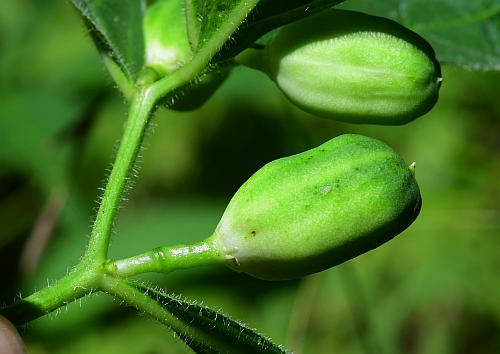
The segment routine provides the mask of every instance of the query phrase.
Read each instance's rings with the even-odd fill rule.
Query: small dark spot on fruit
[[[235,257],[234,257],[229,261],[234,265],[232,266],[239,267],[240,265],[240,264],[237,258]]]
[[[251,233],[252,236],[256,236],[256,231],[254,230],[252,230]]]

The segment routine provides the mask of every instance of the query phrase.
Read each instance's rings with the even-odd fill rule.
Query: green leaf
[[[72,0],[75,7],[79,10],[87,25],[91,30],[91,34],[99,50],[106,52],[110,52],[112,56],[120,65],[130,77],[136,78],[138,73],[142,68],[144,60],[144,42],[142,28],[142,22],[143,10],[145,6],[143,0]]]
[[[258,0],[218,0],[214,1],[192,0],[187,0],[187,8],[192,10],[187,12],[191,14],[188,20],[191,36],[195,35],[196,30],[196,19],[201,19],[199,26],[199,31],[196,48],[197,53],[203,50],[207,58],[212,58],[243,22],[248,15],[260,1]],[[194,16],[193,10],[196,14],[196,18],[192,17]]]
[[[261,0],[250,14],[247,19],[237,30],[233,35],[231,41],[227,42],[222,51],[218,53],[216,60],[222,60],[234,56],[249,46],[264,34],[280,26],[300,19],[343,2],[345,0],[289,0],[285,1],[267,0]]]
[[[217,55],[214,61],[219,61],[227,59],[237,54],[254,42],[260,37],[274,28],[299,19],[342,2],[344,0],[290,0],[286,1],[264,0],[241,1],[235,0],[203,1],[199,0],[185,0],[189,39],[194,49],[210,48],[210,56]]]
[[[185,0],[185,7],[186,21],[188,36],[191,47],[194,52],[197,48],[199,35],[201,22],[198,16],[200,12],[200,5],[199,1],[195,0]]]
[[[500,3],[495,0],[479,0],[475,1],[457,0],[453,1],[437,0],[415,0],[411,1],[391,0],[387,1],[353,0],[346,3],[341,7],[391,18],[422,35],[434,48],[438,58],[442,63],[476,69],[489,70],[500,70]]]
[[[190,347],[198,353],[220,353],[221,348],[235,348],[234,352],[243,353],[287,353],[284,348],[273,343],[267,338],[251,329],[245,325],[235,321],[217,311],[204,306],[169,295],[162,291],[153,289],[143,286],[136,285],[137,288],[156,301],[162,304],[163,307],[183,322],[204,332],[211,337],[219,340],[224,345],[220,348],[212,343],[203,343],[182,333],[177,333]]]

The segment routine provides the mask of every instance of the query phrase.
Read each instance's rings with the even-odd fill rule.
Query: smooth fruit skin
[[[359,255],[384,243],[403,231],[416,219],[421,207],[420,192],[412,170],[392,149],[380,141],[360,135],[342,135],[306,152],[273,161],[259,170],[239,189],[230,202],[213,236],[232,268],[259,278],[271,280],[291,279],[326,269]]]
[[[393,125],[404,124],[422,115],[431,109],[437,100],[439,87],[442,80],[440,68],[432,48],[425,40],[415,33],[391,20],[351,11],[331,10],[283,27],[267,46],[265,56],[265,70],[287,97],[294,103],[305,111],[327,118],[348,122]]]

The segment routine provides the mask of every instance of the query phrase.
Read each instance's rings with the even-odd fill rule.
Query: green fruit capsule
[[[272,280],[289,279],[320,271],[346,261],[380,245],[402,232],[416,219],[421,207],[421,198],[412,167],[408,167],[398,154],[382,142],[361,135],[342,135],[306,152],[273,161],[256,172],[235,194],[224,213],[213,235],[209,240],[232,268],[259,278]]]
[[[167,75],[178,69],[179,67],[190,59],[192,55],[192,51],[189,43],[186,24],[186,19],[183,7],[183,1],[179,0],[159,0],[147,9],[144,18],[143,26],[146,52],[146,66],[152,68],[161,76]]]
[[[330,10],[323,13],[283,27],[268,44],[260,59],[250,54],[240,56],[242,63],[264,70],[290,100],[305,111],[320,116],[346,122],[393,125],[404,124],[422,115],[431,109],[437,100],[441,78],[440,67],[431,46],[420,36],[395,22],[387,19],[350,11]]]
[[[183,0],[161,0],[148,7],[144,19],[144,29],[146,52],[146,66],[156,79],[166,76],[174,72],[191,59],[193,53],[189,42],[186,23],[186,18]],[[231,67],[227,66],[222,68],[216,68],[199,76],[196,80],[181,88],[168,97],[163,101],[170,109],[180,111],[187,111],[196,109],[202,106],[220,86],[229,75]]]
[[[225,264],[233,269],[259,278],[271,280],[291,279],[323,270],[355,257],[386,242],[407,228],[418,216],[421,206],[420,192],[414,176],[414,164],[408,167],[395,151],[380,141],[360,135],[342,135],[306,152],[273,161],[259,170],[239,189],[230,202],[213,234],[197,244],[159,247],[137,256],[108,263],[107,268],[109,272],[123,276],[130,276],[150,271],[167,273],[175,270],[210,264]]]

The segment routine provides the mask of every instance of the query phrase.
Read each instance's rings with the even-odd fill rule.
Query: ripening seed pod
[[[108,270],[126,277],[150,271],[169,273],[174,270],[209,264],[224,264],[235,270],[263,279],[272,280],[290,279],[321,271],[341,263],[379,246],[405,230],[418,216],[421,206],[420,191],[414,176],[414,164],[408,167],[395,151],[380,141],[360,135],[342,135],[306,152],[273,161],[258,170],[233,196],[213,234],[197,244],[159,247],[142,254],[108,264]]]
[[[306,152],[273,161],[259,170],[239,189],[230,202],[210,240],[224,257],[228,259],[227,264],[234,269],[262,279],[277,280],[294,278],[323,270],[355,257],[386,242],[407,228],[418,216],[421,205],[421,197],[412,166],[408,166],[395,151],[380,141],[360,135],[342,135]]]
[[[437,101],[439,88],[442,81],[440,67],[432,47],[417,34],[391,20],[352,11],[328,10],[319,14],[282,27],[264,50],[257,51],[250,49],[236,58],[240,63],[265,71],[290,101],[305,111],[323,117],[353,123],[396,125],[405,124],[429,111]]]

